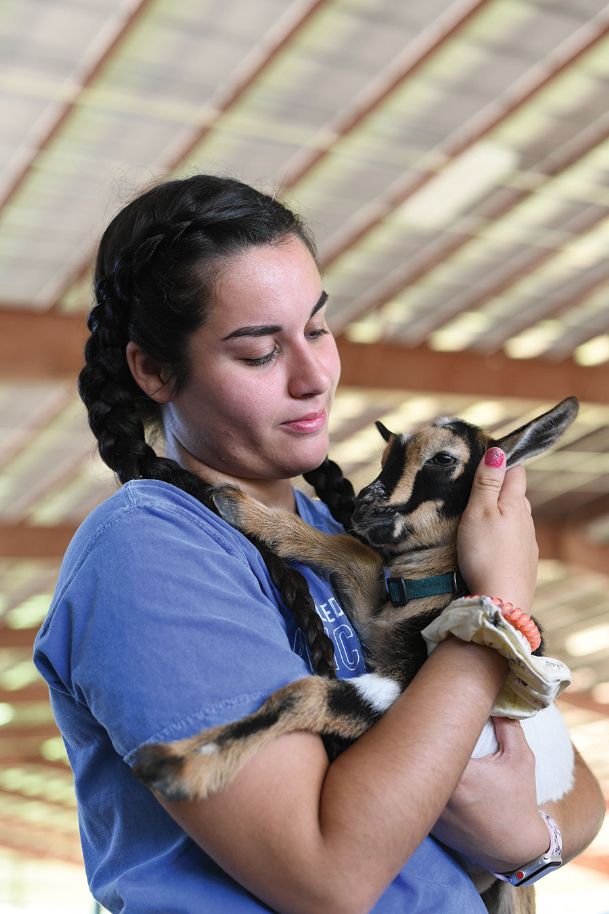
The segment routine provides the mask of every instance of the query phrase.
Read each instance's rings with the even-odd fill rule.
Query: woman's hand
[[[524,467],[518,466],[506,472],[505,459],[498,466],[486,464],[484,458],[476,472],[469,501],[459,525],[457,542],[459,567],[471,593],[476,593],[499,597],[528,612],[532,606],[537,574],[538,550],[529,502],[526,497],[526,479]],[[494,447],[489,453],[495,456],[504,453]]]
[[[496,872],[511,871],[545,852],[549,845],[548,831],[537,810],[535,783],[535,758],[527,743],[519,721],[495,717],[494,722],[499,748],[492,756],[470,760],[450,800],[432,832],[435,837],[489,871]]]

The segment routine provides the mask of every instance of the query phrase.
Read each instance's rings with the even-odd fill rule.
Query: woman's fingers
[[[484,512],[490,510],[496,510],[506,476],[506,465],[504,452],[499,448],[490,448],[480,463],[475,474],[467,510]]]
[[[498,503],[500,510],[508,506],[523,507],[526,499],[526,473],[524,467],[520,465],[510,469],[505,475],[502,488],[499,496]]]
[[[500,753],[504,754],[508,754],[522,751],[524,746],[528,747],[520,721],[511,718],[499,717],[493,717],[493,723]]]
[[[526,498],[526,475],[523,467],[519,466],[506,471],[505,453],[499,448],[490,448],[476,470],[469,501],[459,524],[457,541],[459,566],[470,592],[496,596],[530,612],[536,580],[538,551],[529,503]]]

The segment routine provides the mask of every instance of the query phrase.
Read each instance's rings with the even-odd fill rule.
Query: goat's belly
[[[572,744],[565,723],[555,705],[551,705],[532,717],[520,720],[527,742],[536,756],[536,782],[538,803],[558,799],[570,790],[573,784],[574,756]],[[478,758],[490,755],[497,751],[498,745],[492,721],[488,720],[484,727],[472,754],[472,758]]]

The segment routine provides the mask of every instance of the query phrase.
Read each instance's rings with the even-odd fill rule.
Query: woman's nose
[[[293,353],[289,381],[289,389],[290,395],[297,398],[312,397],[324,393],[328,388],[330,381],[330,376],[321,359],[314,353],[309,350],[300,350]]]

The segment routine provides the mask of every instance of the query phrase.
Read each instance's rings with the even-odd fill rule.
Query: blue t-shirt
[[[261,556],[248,540],[186,493],[165,483],[140,479],[127,484],[94,511],[80,527],[65,556],[52,605],[35,643],[35,662],[51,688],[52,705],[74,772],[84,859],[92,894],[113,914],[251,914],[270,909],[226,874],[187,836],[129,770],[136,750],[147,741],[171,741],[251,713],[274,689],[311,673],[304,637],[281,602]],[[429,837],[423,842],[373,909],[376,914],[472,914],[485,910],[468,877],[446,851]],[[351,677],[365,672],[361,644],[325,579],[301,565],[318,612],[335,646],[339,677]],[[336,532],[340,529],[323,505],[296,492],[300,517],[323,531]]]

